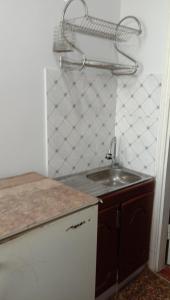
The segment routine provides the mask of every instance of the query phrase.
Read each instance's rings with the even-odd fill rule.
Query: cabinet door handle
[[[116,213],[116,227],[117,229],[120,228],[120,212],[119,208],[117,208]]]
[[[101,198],[100,200],[99,198],[98,203],[103,204],[103,200]]]
[[[73,225],[67,228],[66,231],[73,230],[74,229],[78,229],[76,228],[80,227],[86,223],[86,221],[83,221],[75,225]]]

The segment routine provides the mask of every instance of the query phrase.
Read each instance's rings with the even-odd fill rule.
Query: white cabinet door
[[[95,279],[96,257],[97,231],[97,205],[65,217],[54,222],[50,223],[26,233],[19,237],[0,245],[0,300],[94,300],[95,296]]]

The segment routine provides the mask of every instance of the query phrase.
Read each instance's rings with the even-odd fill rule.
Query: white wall
[[[64,4],[64,0],[50,0],[46,1],[38,0],[15,0],[2,0],[0,4],[0,65],[1,69],[0,76],[0,91],[0,177],[9,176],[33,170],[41,173],[45,173],[46,164],[45,155],[45,139],[44,92],[43,71],[44,67],[55,67],[56,65],[52,52],[52,47],[53,29],[56,23],[56,17],[60,15]],[[119,0],[111,0],[107,1],[107,7],[105,1],[100,1],[96,0],[92,1],[88,0],[90,12],[101,17],[107,17],[110,19],[118,18],[120,11]]]
[[[121,17],[128,15],[134,15],[140,19],[144,25],[143,29],[144,31],[143,39],[137,54],[137,58],[143,65],[143,73],[148,74],[152,73],[157,74],[162,74],[165,61],[165,54],[167,33],[168,21],[168,9],[170,5],[168,0],[145,0],[141,1],[131,0],[121,0]]]
[[[45,167],[44,150],[44,121],[43,68],[47,65],[54,65],[53,57],[51,53],[52,31],[58,6],[58,2],[53,0],[45,1],[38,0],[36,1],[31,0],[27,1],[17,0],[18,1],[3,0],[0,5],[0,42],[1,46],[0,55],[0,67],[1,65],[0,80],[1,84],[0,91],[0,149],[0,177],[7,176],[33,170],[39,171],[40,173],[44,172]]]

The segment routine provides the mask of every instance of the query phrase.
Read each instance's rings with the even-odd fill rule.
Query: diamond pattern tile
[[[66,175],[71,173],[75,173],[107,164],[105,157],[111,138],[114,134],[114,129],[116,106],[116,101],[117,79],[107,72],[102,74],[97,74],[93,71],[77,72],[62,72],[59,70],[47,69],[47,91],[48,135],[48,162],[49,176],[53,177]]]
[[[153,175],[155,174],[155,157],[159,119],[160,98],[161,88],[161,75],[149,74],[143,78],[133,77],[122,77],[118,79],[107,72],[102,74],[97,74],[93,71],[77,72],[62,72],[56,69],[47,69],[47,77],[48,125],[48,154],[49,176],[53,177],[66,175],[71,173],[75,173],[100,166],[106,165],[105,155],[112,136],[117,135],[118,139],[118,150],[120,162],[126,167],[130,168]]]
[[[117,97],[116,119],[115,128],[115,132],[119,141],[119,158],[123,165],[132,169],[154,175],[155,173],[155,161],[157,138],[159,119],[160,96],[161,92],[161,75],[150,74],[143,79],[137,78],[122,78],[118,80]]]

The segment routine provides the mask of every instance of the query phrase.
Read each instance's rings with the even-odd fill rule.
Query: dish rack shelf
[[[83,17],[66,20],[64,22],[64,26],[65,30],[70,30],[74,32],[90,35],[97,37],[106,39],[114,41],[116,40],[123,41],[127,41],[132,34],[138,35],[141,33],[141,29],[137,29],[121,25],[120,24],[119,29],[118,31],[117,24],[97,18],[90,16],[87,15]]]
[[[56,31],[54,35],[54,40],[53,51],[59,53],[74,52],[78,52],[81,56],[83,58],[78,61],[70,57],[70,59],[64,55],[60,55],[60,67],[67,69],[72,70],[78,67],[80,71],[85,67],[90,67],[104,69],[109,70],[115,75],[132,75],[136,73],[139,67],[137,61],[133,58],[120,49],[120,44],[127,41],[133,35],[139,36],[142,33],[141,24],[137,18],[133,16],[128,16],[122,19],[118,24],[94,17],[89,15],[88,10],[87,3],[83,0],[79,0],[82,4],[84,8],[84,14],[82,17],[70,18],[66,18],[66,13],[68,9],[72,2],[77,0],[69,0],[65,6],[60,24]],[[129,62],[126,64],[115,63],[88,59],[85,54],[76,44],[74,36],[75,33],[79,33],[88,35],[113,41],[113,45],[117,52],[125,58]],[[135,28],[123,25],[127,20],[131,20],[136,25]]]

